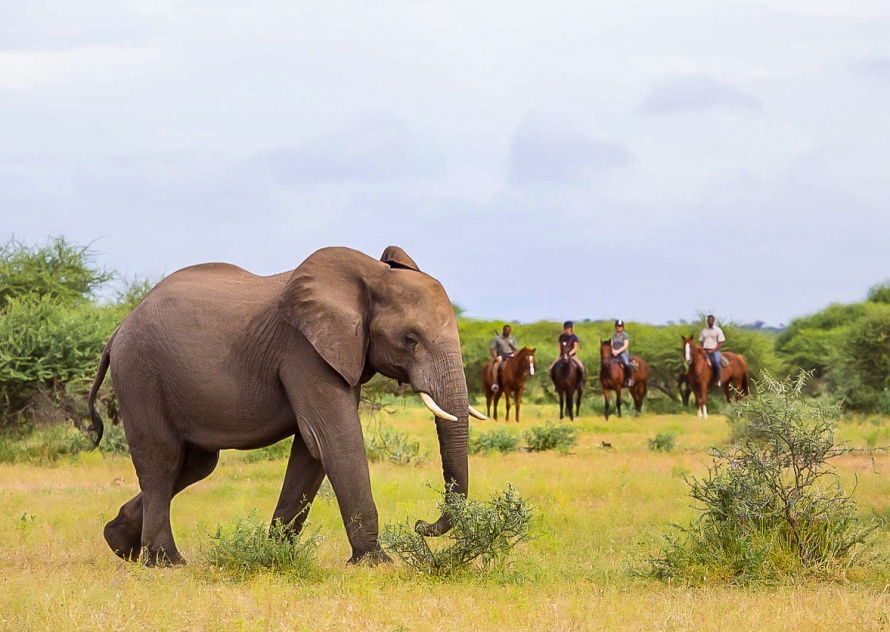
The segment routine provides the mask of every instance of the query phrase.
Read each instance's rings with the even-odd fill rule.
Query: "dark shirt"
[[[570,334],[563,332],[558,339],[558,343],[560,344],[560,348],[565,350],[569,352],[574,348],[575,343],[580,343],[579,339],[574,333]]]

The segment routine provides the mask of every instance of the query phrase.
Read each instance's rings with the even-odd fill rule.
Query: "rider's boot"
[[[634,381],[633,380],[633,368],[630,364],[624,365],[625,377],[625,381],[624,385],[629,387],[633,385]]]

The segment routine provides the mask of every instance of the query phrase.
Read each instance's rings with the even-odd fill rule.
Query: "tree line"
[[[41,422],[43,417],[85,415],[85,401],[102,349],[117,326],[153,285],[146,280],[127,280],[99,265],[90,247],[74,244],[60,236],[41,244],[29,244],[10,238],[0,249],[0,425],[19,428]],[[764,370],[775,376],[791,375],[802,369],[814,372],[813,393],[841,401],[847,410],[890,414],[890,284],[875,285],[862,303],[830,305],[820,312],[795,320],[781,333],[721,323],[727,337],[726,349],[745,355],[755,381]],[[488,346],[504,324],[511,324],[519,345],[536,347],[537,379],[527,380],[527,396],[545,402],[553,392],[546,370],[557,355],[556,339],[562,331],[562,323],[546,321],[522,323],[470,319],[459,315],[460,336],[470,396],[481,393],[481,365],[489,359]],[[681,335],[697,335],[704,324],[702,317],[689,324],[656,325],[626,322],[633,354],[643,357],[650,365],[650,402],[679,400],[678,378],[685,371],[681,346]],[[581,340],[579,355],[593,381],[599,370],[599,340],[612,336],[612,321],[576,321],[575,332]],[[112,394],[104,393],[107,406],[115,405]],[[377,381],[375,388],[391,389]]]

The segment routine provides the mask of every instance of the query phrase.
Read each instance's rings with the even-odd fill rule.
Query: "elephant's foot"
[[[347,564],[367,564],[371,566],[375,566],[382,563],[392,563],[392,559],[383,551],[379,544],[376,544],[374,549],[363,553],[360,553],[354,550],[352,556],[347,562]]]
[[[187,565],[186,561],[179,553],[174,546],[171,552],[162,549],[155,551],[145,550],[141,558],[144,565],[148,567],[158,567],[162,568],[166,567]]]
[[[141,552],[141,515],[139,523],[135,524],[125,513],[123,506],[117,517],[106,524],[103,533],[106,541],[114,553],[126,561],[135,562],[139,560]]]

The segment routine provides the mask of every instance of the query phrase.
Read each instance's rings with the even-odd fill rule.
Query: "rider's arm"
[[[624,340],[624,341],[621,347],[617,349],[613,349],[613,355],[617,356],[624,352],[628,349],[629,343],[629,338],[628,340]]]
[[[574,341],[573,347],[569,354],[571,356],[576,356],[579,345],[578,341]]]

